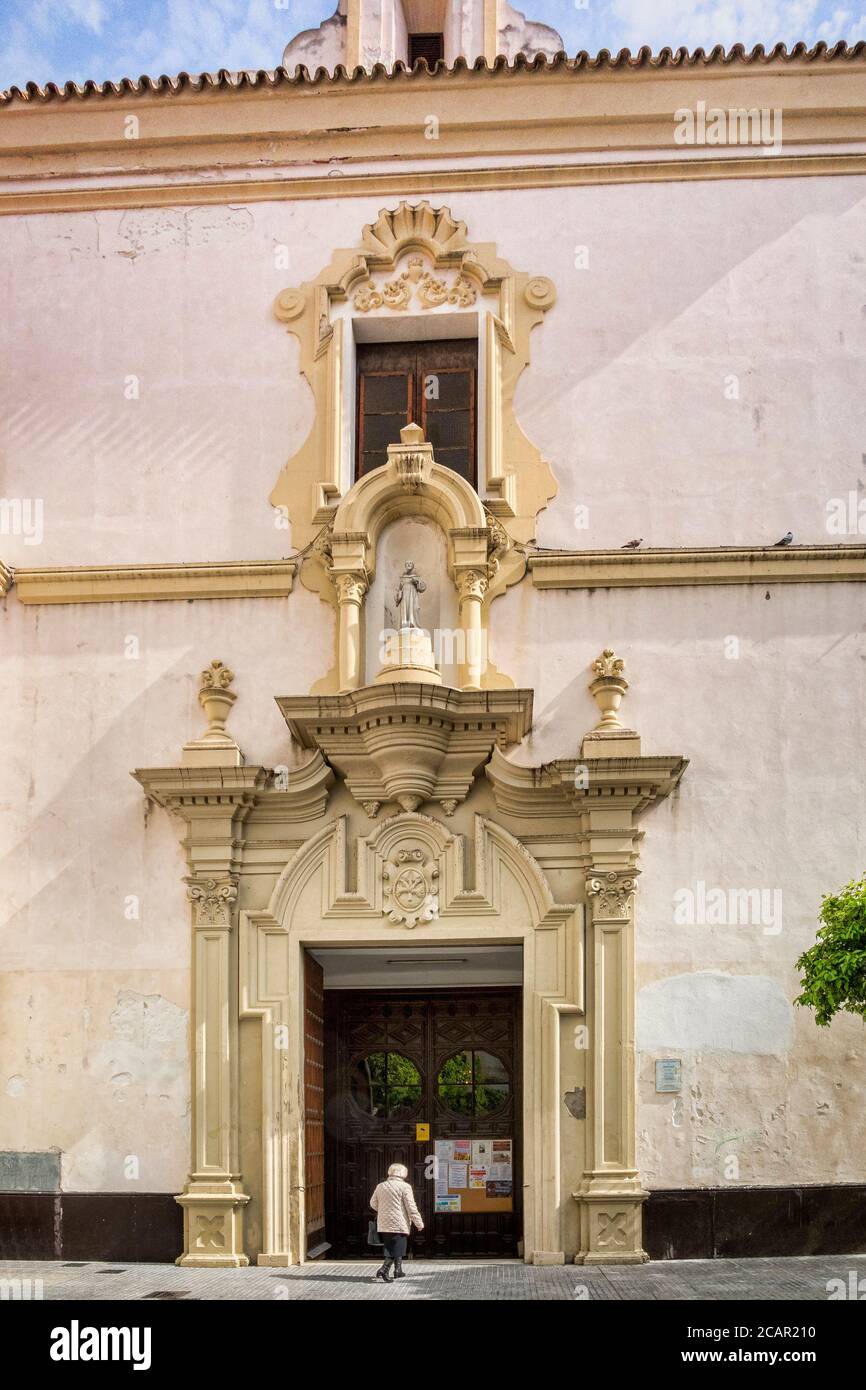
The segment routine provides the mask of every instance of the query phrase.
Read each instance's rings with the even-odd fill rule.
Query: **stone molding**
[[[264,1184],[261,1214],[263,1248],[257,1262],[271,1267],[304,1260],[303,1152],[299,1078],[303,1076],[303,1039],[295,1002],[302,977],[302,946],[351,939],[369,944],[389,944],[396,932],[412,931],[412,942],[482,940],[483,929],[523,941],[525,986],[533,1003],[524,1040],[526,1074],[535,1080],[525,1091],[524,1122],[525,1234],[527,1258],[537,1263],[564,1263],[561,1202],[557,1193],[562,1112],[560,1079],[562,1018],[585,1013],[582,912],[580,905],[556,902],[542,870],[526,849],[501,826],[481,816],[475,817],[473,887],[464,884],[464,842],[431,817],[405,812],[382,823],[371,836],[358,839],[358,890],[350,886],[351,835],[347,818],[336,819],[311,836],[284,869],[265,910],[240,912],[240,1017],[259,1020],[262,1032],[262,1129]],[[389,921],[384,868],[403,847],[420,849],[423,862],[438,868],[438,912],[413,926]],[[314,922],[302,908],[307,886],[319,878],[323,910]],[[286,1028],[290,1047],[277,1053],[271,1042],[276,1028]],[[503,910],[515,891],[524,904],[513,917]]]
[[[170,208],[373,197],[385,199],[432,194],[436,197],[464,193],[669,182],[764,178],[863,176],[866,171],[866,151],[838,153],[797,153],[768,158],[759,153],[723,157],[684,157],[680,154],[661,159],[609,160],[598,157],[566,163],[459,168],[418,171],[416,164],[402,172],[357,174],[301,176],[291,167],[265,179],[202,178],[200,182],[156,183],[129,185],[121,182],[94,189],[89,184],[58,190],[0,191],[0,215],[67,213],[133,208]]]
[[[277,702],[294,740],[305,748],[317,748],[344,778],[348,790],[373,818],[383,804],[396,803],[405,811],[415,811],[426,802],[437,801],[448,816],[466,799],[476,773],[497,745],[518,743],[532,725],[532,692],[523,690],[460,691],[427,683],[377,684],[337,695],[278,697]]]
[[[782,547],[687,547],[672,549],[565,551],[530,554],[526,563],[535,589],[550,589],[786,583],[866,583],[866,545],[854,543]],[[296,560],[168,565],[61,566],[47,568],[11,567],[0,562],[0,599],[13,590],[22,604],[57,604],[284,597],[291,593],[299,564]],[[363,575],[357,575],[358,585],[367,583]],[[498,521],[488,516],[488,528]]]
[[[840,54],[730,55],[712,62],[702,53],[690,60],[578,59],[550,64],[465,68],[434,76],[406,73],[292,79],[281,73],[236,81],[182,78],[90,89],[85,96],[18,97],[4,106],[0,130],[8,181],[0,197],[0,210],[10,212],[251,202],[255,200],[441,194],[473,189],[554,186],[570,183],[640,179],[761,178],[862,172],[866,73],[863,48]],[[730,108],[784,109],[785,145],[773,158],[724,148],[696,155],[674,144],[673,112],[699,102]],[[148,140],[125,140],[122,116],[133,111],[147,127]],[[435,152],[424,137],[425,115],[433,109],[441,119]],[[364,160],[382,165],[376,173],[352,173]],[[273,167],[274,148],[286,151],[284,167]],[[394,165],[394,150],[405,149],[404,167]],[[322,169],[314,178],[298,170]],[[439,169],[426,168],[434,153]],[[472,159],[484,167],[459,167]]]
[[[305,585],[338,609],[337,658],[335,667],[313,687],[315,695],[345,692],[390,676],[387,666],[377,674],[365,671],[362,632],[362,605],[376,571],[378,541],[384,529],[400,517],[426,517],[443,531],[447,547],[447,573],[457,591],[463,646],[458,682],[462,690],[474,690],[511,683],[482,658],[489,603],[509,584],[521,579],[525,571],[522,552],[513,545],[504,525],[483,505],[476,491],[455,471],[436,463],[432,448],[417,425],[409,424],[400,431],[400,442],[388,446],[386,463],[358,479],[338,504],[332,521],[313,541],[302,574]]]
[[[293,527],[293,541],[299,550],[311,544],[322,526],[333,523],[335,532],[346,528],[340,507],[352,488],[344,446],[343,389],[350,322],[332,316],[332,309],[345,302],[355,309],[358,292],[372,288],[383,274],[395,275],[402,261],[422,257],[434,276],[456,273],[480,300],[488,301],[478,350],[485,355],[486,388],[485,457],[479,460],[486,509],[499,517],[512,542],[525,543],[534,535],[536,517],[558,490],[551,469],[520,428],[512,405],[516,383],[529,361],[529,333],[555,301],[555,289],[547,278],[518,271],[497,255],[494,244],[470,242],[465,224],[455,219],[448,208],[433,208],[426,200],[414,205],[401,201],[397,207],[382,211],[375,223],[363,227],[359,247],[335,251],[330,264],[312,281],[281,291],[274,303],[274,314],[300,341],[300,368],[314,393],[315,415],[310,434],[283,470],[270,497],[272,505],[285,508]],[[415,493],[412,469],[405,473],[409,498]],[[320,585],[308,579],[309,564],[302,573],[303,581],[320,592]]]
[[[529,555],[527,563],[534,587],[541,589],[633,587],[779,583],[866,582],[866,544],[829,544],[782,547],[692,547],[633,550],[555,551]]]
[[[14,572],[15,591],[20,602],[26,604],[57,604],[167,600],[285,597],[291,592],[298,565],[293,559],[261,562],[219,562],[195,564],[154,564],[35,568],[16,568]]]

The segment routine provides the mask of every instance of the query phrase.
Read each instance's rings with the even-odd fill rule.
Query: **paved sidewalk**
[[[0,1280],[42,1281],[42,1285],[2,1285],[2,1297],[42,1297],[47,1300],[394,1300],[442,1301],[447,1300],[516,1301],[549,1300],[766,1300],[829,1301],[832,1280],[841,1280],[848,1298],[862,1279],[860,1293],[866,1297],[866,1255],[739,1260],[657,1262],[641,1266],[528,1266],[519,1262],[487,1260],[406,1261],[407,1278],[385,1286],[374,1278],[378,1261],[318,1262],[288,1269],[194,1270],[159,1264],[117,1264],[34,1261],[20,1262],[0,1261]]]

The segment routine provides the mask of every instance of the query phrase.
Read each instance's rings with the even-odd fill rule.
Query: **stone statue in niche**
[[[415,572],[414,562],[406,560],[394,598],[398,613],[398,630],[391,630],[386,649],[386,660],[373,683],[398,682],[422,682],[441,685],[441,676],[436,666],[430,635],[420,626],[420,595],[426,591],[427,585]],[[404,810],[416,807],[404,806]]]
[[[400,628],[420,629],[420,595],[426,591],[426,583],[415,572],[414,562],[406,560],[395,596],[395,603],[399,606]]]

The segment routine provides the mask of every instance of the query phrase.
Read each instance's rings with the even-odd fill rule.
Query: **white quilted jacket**
[[[410,1221],[419,1231],[423,1229],[423,1221],[416,1205],[412,1189],[409,1183],[396,1177],[391,1177],[377,1186],[372,1196],[370,1206],[377,1214],[377,1230],[381,1232],[409,1235]]]

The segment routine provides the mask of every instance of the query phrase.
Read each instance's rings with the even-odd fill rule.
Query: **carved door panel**
[[[425,1226],[424,1232],[411,1238],[416,1256],[458,1254],[516,1255],[520,1229],[520,990],[478,989],[470,991],[326,992],[326,1200],[328,1233],[337,1254],[358,1257],[371,1253],[366,1242],[370,1195],[394,1161],[406,1164]],[[436,1211],[435,1141],[484,1141],[510,1142],[513,1161],[511,1200],[484,1202],[484,1192],[464,1193],[459,1207],[476,1205],[480,1210]],[[429,1125],[429,1138],[417,1139],[418,1125]]]
[[[304,957],[304,1091],[306,1226],[307,1248],[308,1253],[325,1243],[324,1048],[324,987],[322,966],[306,951]]]

